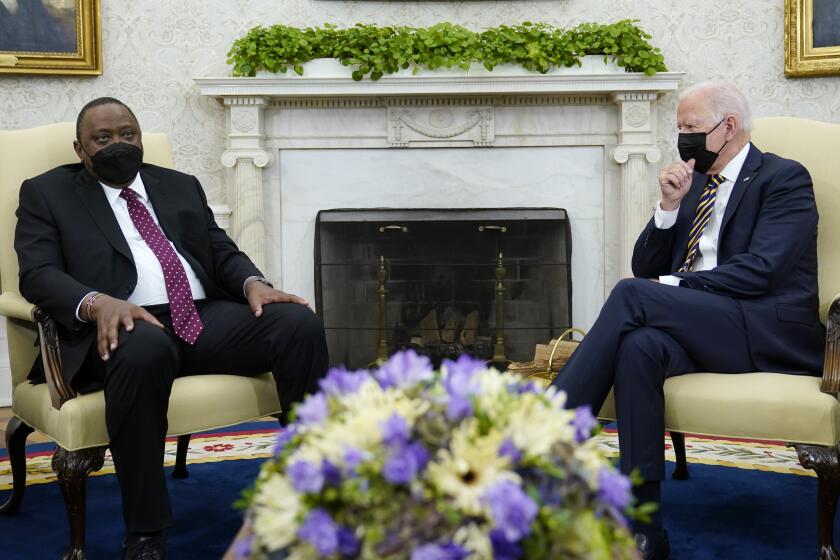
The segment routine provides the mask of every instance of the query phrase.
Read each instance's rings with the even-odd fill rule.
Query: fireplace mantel
[[[410,95],[431,96],[471,95],[486,95],[582,94],[632,92],[663,92],[676,90],[684,73],[668,72],[647,76],[637,73],[606,72],[602,74],[580,73],[565,68],[556,73],[541,74],[513,68],[500,70],[464,73],[450,70],[427,72],[412,75],[407,72],[383,77],[376,81],[367,78],[355,82],[349,75],[328,77],[303,75],[299,76],[277,74],[272,77],[238,78],[199,78],[195,80],[204,95],[225,98],[232,96],[283,98],[303,97],[320,99],[332,97],[389,97]]]
[[[612,203],[619,226],[609,225],[615,239],[605,239],[603,244],[612,246],[611,280],[630,275],[630,257],[635,239],[651,216],[653,197],[650,166],[661,158],[656,142],[657,99],[660,94],[676,90],[684,73],[670,72],[650,76],[624,72],[601,64],[602,71],[565,69],[544,75],[519,69],[489,72],[482,69],[465,73],[442,71],[384,76],[379,81],[353,81],[346,69],[343,76],[318,73],[249,78],[196,78],[201,94],[219,99],[227,111],[227,148],[220,159],[225,166],[233,169],[231,191],[231,233],[237,244],[275,279],[281,278],[282,257],[267,264],[272,236],[266,227],[272,194],[265,174],[277,176],[278,153],[288,149],[344,149],[377,148],[404,149],[438,147],[494,149],[509,147],[566,146],[602,146],[613,169],[606,169],[603,189],[618,200]]]

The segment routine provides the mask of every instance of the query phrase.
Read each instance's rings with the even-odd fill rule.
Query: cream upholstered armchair
[[[0,131],[0,282],[0,312],[6,319],[13,388],[12,407],[13,416],[6,429],[6,443],[10,456],[13,479],[12,494],[0,509],[0,514],[12,514],[18,511],[24,495],[26,474],[24,447],[27,436],[35,429],[54,440],[57,446],[51,462],[64,495],[70,526],[70,546],[65,558],[84,559],[85,521],[85,485],[88,474],[101,468],[108,442],[103,391],[77,396],[63,380],[54,325],[48,315],[22,298],[18,285],[18,261],[12,244],[19,189],[22,181],[60,165],[79,161],[71,146],[75,135],[74,123],[66,122],[20,131]],[[229,375],[196,375],[176,379],[171,393],[168,417],[170,435],[178,436],[177,460],[173,477],[186,478],[186,455],[190,434],[280,413],[280,405],[272,375],[266,373],[256,377]],[[171,147],[165,134],[143,134],[145,161],[171,167]],[[49,383],[34,385],[27,381],[27,375],[38,351],[34,343],[40,329],[40,348]]]
[[[806,167],[812,176],[820,219],[818,237],[819,281],[821,318],[827,327],[826,357],[822,378],[765,372],[730,375],[711,373],[698,373],[670,378],[665,383],[665,424],[672,437],[677,463],[673,476],[677,479],[688,478],[683,433],[751,439],[784,441],[794,446],[804,467],[815,470],[818,476],[818,501],[819,559],[840,559],[833,543],[833,530],[836,505],[840,488],[840,406],[837,396],[840,385],[840,175],[836,152],[840,142],[840,125],[797,118],[776,117],[756,120],[752,140],[759,149],[798,161]],[[610,397],[599,415],[603,418],[615,419],[614,404]]]

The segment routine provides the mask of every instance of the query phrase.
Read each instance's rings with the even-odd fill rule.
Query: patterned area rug
[[[701,436],[686,436],[687,462],[815,477],[814,472],[801,467],[794,449],[779,442],[739,440],[732,440]],[[240,429],[192,436],[187,462],[193,464],[248,459],[265,458],[271,456],[277,431],[275,422],[253,422]],[[38,444],[27,455],[27,485],[55,482],[55,476],[50,463],[52,452],[50,444]],[[616,430],[608,428],[595,438],[607,454],[614,457],[618,456],[618,443]],[[11,489],[11,470],[7,456],[0,458],[0,490]],[[175,465],[176,441],[173,437],[166,445],[165,466]],[[110,453],[106,453],[105,463],[102,469],[90,476],[114,474]],[[675,461],[670,439],[666,437],[666,460]]]

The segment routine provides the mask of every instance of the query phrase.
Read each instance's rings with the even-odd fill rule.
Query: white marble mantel
[[[261,266],[267,265],[273,279],[280,279],[285,260],[273,258],[272,234],[267,229],[278,225],[266,215],[282,216],[271,208],[281,200],[272,191],[279,191],[283,150],[327,150],[445,148],[600,147],[605,155],[603,176],[604,204],[609,201],[602,252],[611,272],[602,281],[607,285],[630,273],[629,260],[636,237],[652,215],[653,187],[651,165],[661,158],[656,143],[657,99],[660,94],[677,90],[683,73],[670,72],[647,76],[604,65],[597,57],[595,66],[590,58],[581,69],[563,69],[546,75],[515,69],[423,72],[414,76],[408,71],[374,80],[353,81],[346,68],[336,68],[335,61],[313,61],[321,66],[307,69],[302,77],[293,74],[251,78],[196,78],[201,94],[219,99],[227,109],[228,145],[220,160],[232,170],[230,196],[232,237]]]

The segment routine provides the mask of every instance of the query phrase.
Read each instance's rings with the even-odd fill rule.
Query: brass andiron
[[[503,256],[500,251],[498,258],[497,268],[495,270],[495,274],[497,282],[496,287],[496,338],[494,348],[494,354],[491,360],[493,364],[504,368],[507,364],[505,353],[504,334],[504,294],[505,290],[503,282],[506,274],[506,270],[503,263]]]
[[[387,294],[386,283],[388,279],[388,272],[385,266],[384,256],[380,256],[380,261],[377,276],[379,285],[377,290],[379,303],[378,346],[376,362],[378,364],[384,363],[389,357],[387,335]]]

